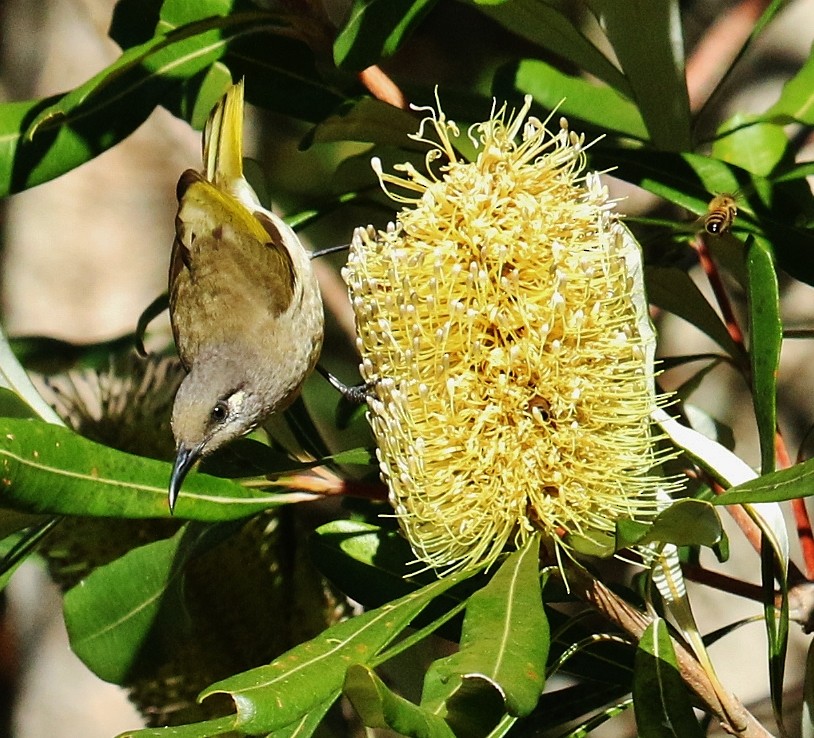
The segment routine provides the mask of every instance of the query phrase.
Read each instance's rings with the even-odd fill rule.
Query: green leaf
[[[635,658],[633,689],[634,708],[639,738],[703,738],[703,733],[694,715],[687,690],[678,670],[674,649],[664,619],[656,618],[643,634]]]
[[[128,731],[121,734],[116,738],[214,738],[218,736],[232,735],[231,731],[235,729],[236,716],[230,715],[198,723],[186,725],[163,727],[155,729],[137,730]]]
[[[742,168],[759,176],[769,176],[783,159],[788,146],[788,139],[781,126],[775,124],[756,122],[755,118],[739,113],[722,125],[712,147],[712,154],[719,159]]]
[[[10,411],[17,417],[25,417],[25,407],[29,408],[41,419],[53,424],[63,426],[64,423],[54,410],[45,401],[34,386],[25,370],[21,365],[11,348],[4,332],[0,328],[0,388],[4,388],[14,394],[19,400],[15,409]],[[14,401],[6,394],[4,403],[7,408],[12,408]]]
[[[438,0],[354,0],[348,19],[336,38],[333,53],[335,64],[340,68],[354,71],[358,71],[377,63],[381,58],[393,55],[435,4]]]
[[[440,717],[425,709],[414,704],[392,692],[370,668],[359,664],[348,667],[343,690],[360,716],[364,725],[373,728],[390,728],[399,734],[413,738],[455,738],[455,734],[446,722]]]
[[[237,706],[237,729],[250,734],[270,732],[289,725],[319,705],[338,696],[350,664],[367,664],[409,625],[412,620],[436,597],[470,575],[461,573],[437,581],[394,602],[333,626],[316,638],[291,650],[270,664],[219,682],[206,689],[201,696],[201,700],[213,694],[228,694]]]
[[[88,440],[65,428],[33,420],[0,418],[0,463],[2,498],[6,506],[28,512],[130,518],[155,518],[168,516],[167,487],[171,468],[169,464],[120,452]],[[219,521],[244,518],[262,510],[299,499],[309,499],[308,495],[256,494],[233,482],[201,474],[191,474],[185,482],[176,511],[177,517],[209,521]]]
[[[781,502],[811,496],[814,492],[812,481],[814,477],[814,458],[786,469],[763,475],[755,479],[731,488],[713,500],[713,504],[720,505],[740,504],[766,502]]]
[[[224,18],[214,18],[159,36],[125,51],[114,63],[85,83],[67,94],[47,99],[0,105],[0,197],[36,185],[66,172],[100,153],[125,138],[146,119],[157,104],[179,90],[183,82],[209,67],[224,54],[229,43],[243,34],[269,29],[259,12]]]
[[[427,577],[411,577],[411,564],[414,560],[414,555],[404,538],[395,529],[387,529],[368,523],[350,520],[336,520],[322,526],[316,530],[310,541],[310,553],[315,564],[323,575],[343,592],[366,607],[375,607],[414,591]]]
[[[651,303],[678,316],[697,328],[717,343],[731,356],[736,359],[743,359],[743,348],[734,342],[717,312],[709,303],[686,270],[675,267],[648,266],[645,270],[648,297]]]
[[[309,738],[317,729],[334,702],[332,698],[311,710],[296,721],[289,725],[271,732],[266,738]]]
[[[783,714],[782,710],[785,668],[788,646],[789,624],[789,609],[787,571],[788,561],[783,560],[770,538],[764,534],[761,538],[761,577],[765,625],[768,641],[770,695],[775,719],[779,726],[782,735],[788,734],[783,725]],[[780,607],[776,606],[775,581],[779,582],[780,596]]]
[[[525,59],[512,63],[498,73],[498,84],[506,77],[514,91],[531,94],[535,101],[547,109],[553,109],[570,119],[577,118],[605,131],[611,131],[642,140],[648,139],[648,133],[638,109],[631,101],[612,88],[595,84],[579,77],[566,74],[543,61],[534,59]]]
[[[78,585],[67,592],[64,599],[64,615],[72,650],[99,678],[118,684],[124,683],[136,663],[160,612],[179,627],[175,630],[182,638],[184,631],[182,620],[186,617],[181,601],[181,576],[185,562],[203,548],[207,548],[223,538],[221,527],[187,524],[171,538],[154,542],[134,549],[120,558],[94,571]]]
[[[693,499],[684,499],[676,501],[659,514],[650,525],[639,523],[635,521],[624,519],[617,521],[617,548],[621,549],[635,545],[645,545],[651,543],[671,543],[677,546],[691,546],[696,545],[713,547],[722,539],[723,529],[719,515],[715,509],[709,502]]]
[[[684,69],[684,42],[678,1],[674,0],[651,0],[647,3],[621,2],[614,0],[588,0],[587,4],[597,17],[614,50],[632,90],[632,98],[636,101],[654,146],[667,151],[689,151],[692,147],[690,128],[690,109]]]
[[[570,17],[567,7],[551,0],[516,0],[498,4],[468,0],[483,13],[513,33],[544,48],[601,80],[624,95],[629,96],[631,89],[628,81],[615,65],[583,34],[580,28]]]
[[[777,373],[779,366],[782,335],[779,300],[779,288],[772,253],[761,239],[749,239],[746,262],[748,271],[748,299],[750,330],[750,353],[752,372],[752,394],[759,434],[761,453],[761,469],[764,474],[775,470],[775,439],[777,427]]]
[[[487,585],[468,598],[459,652],[434,663],[422,696],[422,706],[434,712],[452,695],[462,680],[481,680],[496,690],[502,697],[509,715],[523,717],[533,710],[542,692],[549,646],[549,629],[542,602],[539,574],[539,537],[534,535],[522,549],[510,555]],[[456,725],[450,714],[447,721]]]
[[[590,148],[591,166],[600,169],[616,168],[615,175],[700,215],[706,213],[711,194],[725,192],[739,192],[739,213],[732,231],[740,234],[751,233],[764,238],[772,247],[779,267],[795,278],[808,284],[814,284],[814,260],[808,258],[811,232],[806,223],[806,212],[800,207],[812,205],[812,195],[806,183],[798,182],[804,192],[787,193],[774,186],[771,181],[714,158],[693,154],[679,154],[607,147],[599,144]]]
[[[802,68],[783,86],[779,99],[760,117],[764,120],[777,122],[782,124],[796,122],[809,126],[814,124],[814,45]]]

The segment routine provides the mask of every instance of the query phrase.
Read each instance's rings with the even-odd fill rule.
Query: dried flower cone
[[[450,140],[459,134],[453,122],[433,110],[414,138],[430,145],[426,175],[407,164],[399,166],[404,178],[379,172],[384,189],[405,206],[387,231],[357,230],[344,274],[356,316],[363,377],[374,388],[369,413],[378,444],[381,467],[397,517],[419,560],[432,567],[450,570],[492,562],[508,544],[518,546],[535,530],[542,530],[550,541],[567,546],[567,534],[612,533],[618,517],[650,518],[656,510],[655,493],[661,478],[650,472],[656,461],[649,415],[656,405],[652,370],[654,341],[646,310],[638,246],[611,212],[607,194],[595,173],[584,174],[583,140],[568,130],[565,121],[554,135],[538,119],[526,118],[530,100],[515,118],[503,111],[469,131],[480,152],[474,162],[460,160]],[[438,140],[426,139],[424,130],[434,131]],[[408,194],[391,194],[393,186]]]

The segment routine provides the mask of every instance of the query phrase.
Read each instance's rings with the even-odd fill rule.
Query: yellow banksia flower
[[[585,173],[584,138],[570,131],[564,119],[555,133],[529,114],[530,98],[515,116],[503,109],[468,131],[478,153],[474,161],[463,160],[452,144],[461,132],[442,112],[431,109],[413,138],[430,146],[424,174],[408,163],[395,167],[403,176],[385,173],[373,162],[385,192],[404,206],[385,232],[357,228],[344,273],[356,318],[362,375],[371,388],[369,416],[377,441],[380,465],[396,516],[417,557],[429,567],[449,571],[493,562],[507,546],[520,546],[534,531],[541,531],[558,555],[572,535],[612,534],[621,515],[645,521],[658,512],[657,491],[665,482],[653,469],[659,460],[649,418],[656,405],[653,369],[654,341],[642,285],[640,251],[627,230],[618,222],[597,173]]]

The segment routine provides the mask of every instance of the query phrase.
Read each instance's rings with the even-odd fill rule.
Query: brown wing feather
[[[294,298],[296,277],[292,260],[279,230],[264,212],[251,213],[229,195],[217,190],[199,174],[189,171],[182,176],[178,189],[180,202],[170,266],[170,313],[174,336],[183,365],[189,369],[204,344],[233,341],[235,336],[273,331],[276,318],[289,308]]]

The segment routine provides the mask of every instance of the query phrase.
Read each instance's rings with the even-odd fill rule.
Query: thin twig
[[[734,695],[722,695],[717,692],[712,681],[685,644],[673,636],[673,643],[680,674],[687,685],[720,722],[723,729],[740,738],[771,738],[772,734],[768,732]],[[593,606],[599,613],[639,641],[651,622],[649,617],[623,600],[581,568],[573,565],[568,569],[567,578],[571,593]]]

